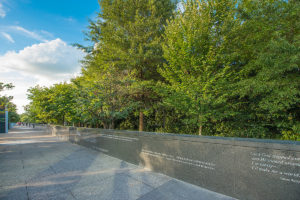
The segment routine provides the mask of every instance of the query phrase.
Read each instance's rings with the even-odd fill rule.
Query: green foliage
[[[7,84],[0,82],[0,106],[3,107],[7,106],[8,103],[11,103],[11,100],[14,98],[11,96],[1,95],[1,92],[5,91],[3,90],[8,90],[13,88],[14,86],[10,83]]]
[[[190,124],[204,124],[204,134],[246,137],[275,138],[281,137],[285,133],[289,133],[293,139],[298,133],[296,128],[299,123],[299,40],[299,22],[295,19],[299,18],[299,3],[295,1],[221,1],[216,0],[212,1],[189,1],[185,4],[185,11],[176,15],[175,19],[170,21],[165,34],[164,55],[168,62],[160,72],[168,82],[166,88],[173,95],[167,95],[165,102],[171,105],[175,105],[176,109],[191,114],[188,118]],[[197,122],[197,115],[201,117]]]
[[[76,45],[88,53],[83,62],[82,75],[73,80],[70,84],[62,83],[49,88],[34,87],[29,90],[30,105],[26,108],[27,112],[21,119],[32,121],[62,124],[66,123],[81,126],[169,132],[191,134],[300,140],[300,79],[299,75],[300,55],[300,2],[295,0],[286,1],[282,0],[213,0],[209,1],[195,0],[181,1],[182,9],[175,10],[176,2],[169,0],[99,0],[101,11],[98,15],[96,21],[91,21],[86,33],[87,39],[93,44],[92,48]]]
[[[30,117],[28,111],[26,112],[21,114],[20,117],[20,121],[26,123],[30,123],[31,122]]]
[[[1,95],[1,91],[2,92],[5,90],[13,89],[15,87],[10,83],[7,84],[0,82],[0,108],[3,108],[3,110],[6,106],[6,108],[9,113],[9,122],[18,122],[19,120],[20,119],[18,114],[17,111],[16,105],[11,101],[13,98],[12,96]]]
[[[75,91],[74,87],[70,84],[64,83],[56,84],[49,88],[37,86],[29,89],[28,92],[29,92],[28,97],[31,101],[31,102],[25,109],[30,122],[48,123],[61,124],[70,124],[74,122],[75,110],[75,99],[76,101]]]
[[[81,119],[84,119],[89,121],[88,123],[94,126],[99,127],[100,125],[105,128],[115,128],[115,123],[119,120],[126,119],[126,118],[134,105],[129,100],[127,97],[129,93],[128,80],[122,79],[119,75],[114,73],[111,71],[106,71],[104,75],[104,73],[95,73],[90,74],[86,71],[84,76],[73,80],[73,83],[76,85],[77,91],[81,91],[77,95],[76,101],[77,107],[77,112]]]
[[[184,7],[184,12],[178,12],[175,18],[169,22],[165,34],[164,55],[168,63],[159,71],[168,82],[166,89],[172,94],[166,96],[165,101],[168,105],[172,105],[177,111],[188,113],[188,120],[190,124],[199,126],[199,134],[202,134],[202,126],[205,126],[213,116],[215,121],[219,111],[213,108],[221,105],[225,100],[222,93],[224,92],[223,86],[228,83],[228,79],[230,79],[235,70],[235,66],[231,66],[232,62],[226,55],[229,47],[230,40],[228,39],[231,33],[240,23],[239,19],[235,17],[236,15],[236,1],[187,1],[187,3],[183,3]]]
[[[176,4],[169,0],[142,0],[138,1],[132,0],[120,1],[103,0],[99,1],[101,9],[96,22],[90,22],[89,31],[87,35],[89,40],[95,43],[94,50],[86,58],[84,62],[84,66],[87,73],[94,71],[103,75],[110,76],[112,70],[114,74],[122,74],[118,77],[122,80],[126,79],[129,90],[130,97],[125,97],[132,99],[127,101],[131,101],[136,107],[140,114],[140,130],[143,130],[143,114],[152,106],[156,99],[156,95],[151,88],[155,85],[155,81],[162,79],[157,71],[157,67],[161,65],[164,61],[161,48],[162,36],[166,22],[171,16]],[[114,80],[112,84],[116,83],[120,80]]]

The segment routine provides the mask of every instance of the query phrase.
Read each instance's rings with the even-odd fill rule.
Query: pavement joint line
[[[71,190],[69,190],[69,192],[74,199],[77,200],[76,196],[73,194]]]
[[[159,190],[157,189],[164,185],[171,181],[172,180],[168,180],[168,181],[157,187],[152,189],[152,190],[144,194],[137,199],[135,200],[140,200],[141,199],[149,193],[154,191],[157,190]]]
[[[29,200],[29,197],[27,185],[27,181],[25,180],[24,179],[25,183],[25,187],[26,191],[27,200]],[[22,158],[21,163],[22,161],[23,171],[24,169],[24,161]],[[22,149],[21,151],[20,151],[22,155],[23,153]]]
[[[54,173],[54,174],[58,174],[52,166],[51,164],[49,167]]]
[[[156,188],[147,183],[142,180],[138,180],[138,179],[133,177],[133,176],[130,175],[132,174],[127,174],[129,173],[125,174],[126,175],[133,179],[146,185],[152,188],[153,189],[154,189]],[[135,169],[132,169],[127,172],[134,170]],[[133,171],[133,173],[134,173],[134,172]],[[158,185],[158,187],[159,187],[159,186]]]
[[[24,159],[21,159],[22,167],[24,171],[25,168]]]
[[[25,179],[25,186],[27,198],[27,200],[29,200],[29,195],[28,190],[27,181]]]

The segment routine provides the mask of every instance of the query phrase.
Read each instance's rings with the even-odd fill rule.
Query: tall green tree
[[[299,46],[300,24],[298,19],[300,18],[300,1],[267,1],[245,6],[241,13],[241,17],[248,20],[242,28],[244,29],[235,34],[239,38],[245,38],[246,35],[245,30],[254,30],[254,28],[260,27],[260,32],[251,33],[247,40],[243,39],[243,46],[250,46],[245,52],[246,48],[241,49],[246,53],[251,56],[243,57],[248,60],[240,74],[244,78],[234,86],[235,91],[231,94],[238,97],[244,101],[243,105],[245,114],[253,127],[258,127],[261,131],[255,131],[256,138],[260,133],[265,137],[289,139],[300,139],[300,120],[299,116],[300,88],[300,77],[299,71],[300,61]]]
[[[163,63],[162,51],[161,44],[166,22],[172,16],[176,3],[169,0],[142,0],[138,1],[132,0],[100,0],[101,11],[96,22],[91,22],[88,35],[91,41],[95,42],[95,48],[93,56],[89,56],[86,61],[90,59],[94,59],[94,55],[101,60],[102,69],[108,68],[112,68],[128,77],[132,82],[132,96],[139,105],[139,129],[141,132],[144,128],[144,113],[147,107],[152,106],[147,103],[154,101],[152,88],[156,81],[162,79],[157,71],[157,67]]]
[[[236,16],[236,8],[237,2],[231,0],[197,1],[193,1],[182,2],[184,12],[179,11],[174,19],[169,22],[166,28],[164,48],[164,56],[168,62],[160,71],[161,75],[170,83],[167,87],[171,95],[166,96],[165,102],[175,107],[182,112],[188,113],[189,117],[189,123],[198,126],[198,134],[201,135],[203,127],[209,117],[218,114],[210,107],[214,104],[221,103],[222,99],[218,99],[217,96],[221,91],[221,87],[224,83],[219,82],[225,80],[234,70],[230,65],[231,63],[226,56],[226,51],[230,42],[227,38],[230,34],[232,29],[235,29],[240,23]]]
[[[101,10],[95,21],[91,21],[87,34],[88,39],[93,43],[93,47],[83,47],[88,53],[83,62],[82,75],[73,80],[71,84],[58,84],[48,88],[31,88],[29,97],[32,101],[27,108],[26,119],[62,124],[66,122],[70,124],[74,123],[80,126],[111,128],[149,130],[154,131],[210,135],[286,139],[299,140],[300,136],[299,110],[300,94],[299,58],[300,30],[300,2],[295,0],[254,0],[192,0],[182,1],[180,8],[174,13],[176,3],[170,0],[100,0]]]
[[[61,84],[56,84],[48,88],[44,87],[37,86],[29,89],[28,92],[28,99],[32,101],[25,109],[33,122],[39,122],[59,124],[71,124],[76,121],[75,119],[75,103],[76,99],[74,85],[65,83],[59,83]]]
[[[196,122],[200,124],[199,133],[201,133],[202,123],[206,127],[205,134],[217,134],[230,136],[253,137],[282,137],[285,132],[296,137],[299,123],[299,68],[298,40],[299,30],[299,3],[295,1],[272,0],[268,1],[221,1],[217,0],[211,1],[203,1],[194,0],[184,3],[184,12],[178,14],[168,25],[165,38],[164,55],[168,62],[160,72],[168,81],[171,95],[167,96],[165,101],[173,105],[177,102],[177,107],[190,115],[190,123]]]
[[[129,81],[125,79],[121,75],[108,70],[102,73],[96,72],[100,69],[98,68],[92,71],[90,74],[90,67],[89,70],[83,72],[84,74],[83,76],[73,80],[73,82],[76,86],[78,91],[76,100],[77,106],[79,113],[83,114],[83,118],[88,118],[92,121],[92,125],[105,128],[114,129],[116,126],[117,121],[124,119],[128,116],[129,112],[133,109],[133,104],[128,97],[129,93],[129,89],[128,87]]]

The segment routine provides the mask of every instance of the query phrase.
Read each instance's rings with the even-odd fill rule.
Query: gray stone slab
[[[76,200],[73,195],[70,191],[65,191],[67,192],[56,194],[50,194],[47,196],[47,200]]]
[[[20,156],[17,158],[15,158],[7,156],[8,157],[0,157],[0,167],[11,166],[22,166],[22,156]]]
[[[122,137],[121,133],[114,136],[95,137],[87,131],[82,131],[83,139],[74,137],[77,142],[88,140],[85,147],[59,141],[55,138],[51,137],[47,138],[47,142],[45,142],[45,133],[40,131],[33,131],[27,130],[18,130],[13,133],[7,134],[12,138],[3,140],[6,143],[13,142],[15,145],[0,146],[0,150],[4,156],[0,157],[0,161],[4,164],[0,166],[6,173],[0,173],[0,184],[4,184],[0,189],[0,199],[80,199],[84,200],[95,199],[118,199],[122,200],[144,198],[153,195],[152,191],[159,188],[163,188],[165,192],[156,194],[168,198],[172,192],[176,194],[178,187],[182,187],[184,191],[180,192],[195,193],[202,193],[204,189],[194,186],[191,188],[178,183],[171,183],[172,178],[165,175],[147,171],[143,167],[135,165],[130,162],[137,164],[141,163],[143,156],[140,151],[143,146],[139,142],[144,139],[135,140],[133,136]],[[148,150],[159,150],[161,145],[166,145],[168,153],[175,152],[181,155],[186,153],[180,148],[175,151],[173,147],[175,143],[171,143],[167,144],[163,141],[153,149],[148,146]],[[129,162],[108,155],[103,153],[110,153],[114,156],[127,159]],[[167,169],[175,163],[172,161],[168,164],[163,166]],[[149,160],[143,160],[146,162],[151,162],[156,161],[149,156]],[[26,137],[36,139],[24,142]],[[91,147],[93,143],[95,151],[87,147]],[[136,148],[139,150],[131,152],[132,148]],[[12,153],[12,157],[6,156],[6,154]],[[61,134],[66,134],[65,128]],[[93,130],[94,135],[98,130]],[[198,155],[194,152],[193,157]],[[21,161],[16,159],[21,157]],[[101,143],[100,147],[97,142]],[[133,156],[134,158],[128,159]]]
[[[162,185],[172,179],[171,177],[161,174],[152,172],[144,169],[138,168],[138,169],[127,171],[129,172],[126,172],[130,177],[141,182],[154,188],[158,187]]]
[[[9,173],[10,172],[15,171],[13,172],[18,172],[22,170],[23,168],[23,164],[21,160],[12,160],[7,159],[6,161],[6,162],[5,162],[0,163],[1,174]],[[8,160],[10,161],[8,162],[7,162]],[[1,159],[0,161],[1,162]]]
[[[233,200],[233,198],[223,195],[204,189],[200,189],[199,187],[179,181],[175,180],[171,180],[150,192],[139,198],[138,200],[183,200],[181,199],[190,200]]]
[[[79,176],[69,176],[61,175],[53,174],[55,175],[50,175],[48,176],[31,179],[27,184],[27,188],[28,194],[30,199],[48,199],[50,198],[55,199],[54,197],[61,199],[63,199],[67,197],[72,199],[72,195],[69,192],[69,190],[76,186],[77,182],[81,179],[80,178]],[[66,194],[67,195],[62,195],[62,194]]]
[[[27,177],[23,175],[21,171],[15,172],[14,171],[10,172],[0,173],[0,187],[11,186],[17,185],[20,184],[25,184],[26,178]]]
[[[127,170],[138,169],[139,167],[130,163],[123,161],[119,159],[115,158],[105,155],[101,155],[97,157],[96,157],[93,162],[91,166],[89,167],[89,171],[110,170],[118,170],[116,169]]]
[[[64,159],[59,161],[51,166],[55,173],[59,173],[74,172],[74,171],[81,172],[86,171],[91,165],[93,161],[93,160],[89,158],[87,159],[83,159],[79,161],[77,160],[70,160]]]
[[[134,179],[126,175],[122,174],[117,174],[114,176],[109,177],[98,182],[98,184],[88,185],[84,185],[79,183],[79,186],[72,190],[72,192],[76,199],[88,199],[117,200],[134,200],[151,191],[153,188]]]
[[[36,172],[34,176],[29,178],[26,182],[30,184],[31,182],[35,182],[40,180],[46,177],[53,176],[55,175],[55,173],[53,169],[52,168],[48,168],[48,169],[41,170],[40,172]]]
[[[0,200],[28,200],[26,188],[24,185],[19,185],[15,187],[0,187]]]

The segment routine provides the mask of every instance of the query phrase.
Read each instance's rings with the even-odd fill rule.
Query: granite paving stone
[[[17,183],[16,182],[15,187],[0,187],[0,199],[7,200],[28,200],[27,191],[26,192],[26,187],[25,185],[21,185]]]
[[[24,127],[13,128],[8,134],[0,134],[0,200],[4,199],[25,200],[43,200],[47,199],[60,200],[89,200],[93,199],[102,200],[134,200],[138,199],[143,200],[152,199],[171,200],[182,199],[203,199],[207,200],[218,199],[232,199],[223,195],[212,192],[193,185],[182,182],[162,174],[152,172],[144,168],[107,155],[98,151],[64,141],[58,139],[58,138],[48,134],[46,130],[40,129],[32,129]]]
[[[223,200],[232,200],[233,198],[216,193],[187,183],[177,180],[173,180],[175,179],[169,181],[157,188],[138,199],[139,200],[183,200],[181,199],[198,200],[218,199]]]
[[[98,182],[98,184],[91,185],[79,184],[72,192],[76,198],[81,199],[99,199],[100,196],[104,200],[121,200],[125,199],[129,200],[133,200],[137,199],[141,196],[153,190],[153,188],[134,179],[124,174],[116,174],[113,176],[111,176]]]

